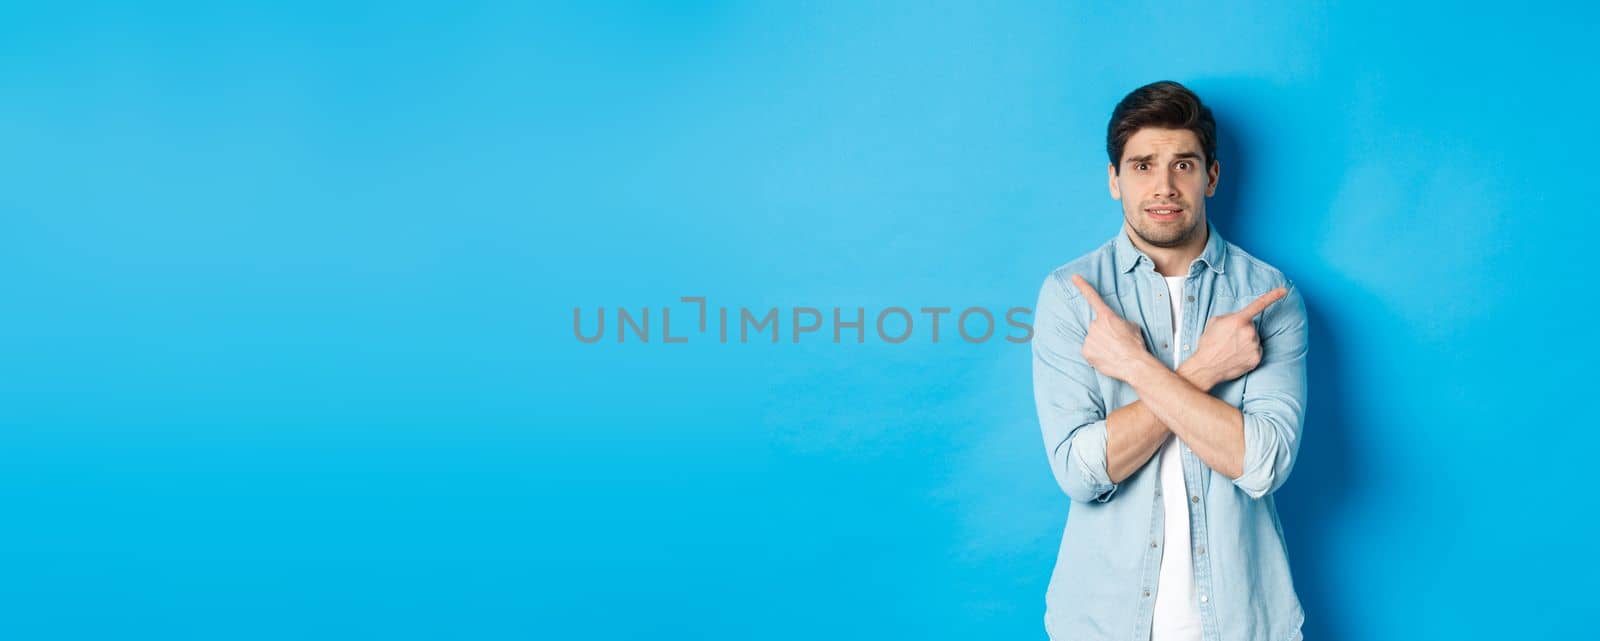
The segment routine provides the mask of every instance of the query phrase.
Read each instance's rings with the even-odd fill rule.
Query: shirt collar
[[[1135,247],[1125,231],[1119,230],[1114,242],[1114,265],[1119,273],[1126,273],[1138,266],[1140,259],[1155,264],[1144,252]],[[1224,262],[1226,255],[1226,244],[1213,224],[1207,220],[1208,240],[1202,252],[1196,260],[1221,275],[1224,271]]]

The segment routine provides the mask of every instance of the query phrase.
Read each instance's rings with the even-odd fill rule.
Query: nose
[[[1176,182],[1172,171],[1169,169],[1159,173],[1155,186],[1155,192],[1154,197],[1162,199],[1169,199],[1177,197]]]

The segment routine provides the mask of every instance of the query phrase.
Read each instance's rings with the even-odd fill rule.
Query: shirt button
[[[1197,549],[1197,553],[1201,555],[1205,554],[1205,547],[1200,545]]]
[[[1188,344],[1184,344],[1182,348],[1186,351],[1188,350],[1190,346]]]
[[[1164,294],[1159,292],[1157,294],[1158,298],[1160,298],[1164,297]]]
[[[1147,590],[1146,589],[1143,593],[1144,598],[1145,597],[1149,597],[1150,596],[1150,592]]]
[[[1208,602],[1208,597],[1205,595],[1201,595],[1199,599],[1201,603],[1205,603]]]
[[[1150,544],[1151,549],[1152,548],[1156,548],[1158,544],[1154,541],[1153,540]]]
[[[1200,499],[1196,494],[1196,496],[1192,496],[1191,499],[1193,503],[1197,503],[1201,500]]]
[[[1187,297],[1187,299],[1190,303],[1191,302],[1195,301],[1195,297],[1191,295]]]

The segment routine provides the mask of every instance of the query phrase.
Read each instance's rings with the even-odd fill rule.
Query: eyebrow
[[[1147,163],[1152,162],[1155,158],[1154,153],[1145,155],[1129,157],[1125,160],[1125,164],[1138,163]],[[1193,159],[1197,160],[1202,157],[1199,153],[1191,151],[1185,151],[1174,155],[1174,160],[1185,159]]]

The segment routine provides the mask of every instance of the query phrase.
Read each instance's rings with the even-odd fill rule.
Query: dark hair
[[[1110,163],[1120,174],[1120,162],[1127,140],[1141,128],[1150,127],[1173,129],[1187,129],[1195,134],[1201,146],[1207,168],[1216,160],[1215,122],[1209,108],[1202,103],[1197,95],[1179,83],[1171,81],[1159,81],[1134,89],[1116,105],[1108,125],[1106,145]]]

